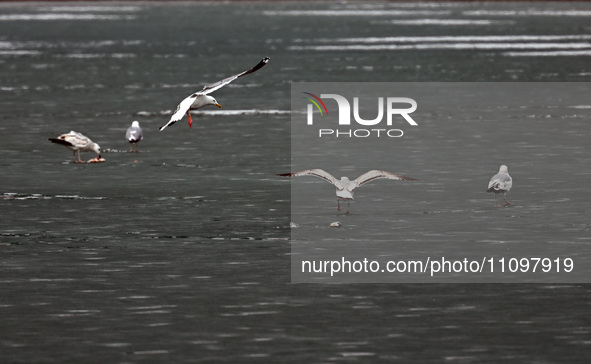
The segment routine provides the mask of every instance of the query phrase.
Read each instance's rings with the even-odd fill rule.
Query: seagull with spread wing
[[[192,127],[192,120],[190,112],[208,105],[213,105],[220,108],[222,107],[213,97],[208,95],[213,92],[230,83],[238,78],[254,72],[258,70],[267,64],[270,58],[269,57],[265,57],[255,66],[250,69],[235,75],[216,82],[210,85],[205,86],[202,90],[192,94],[183,100],[178,106],[168,123],[158,129],[161,131],[180,120],[184,117],[185,113],[188,117],[188,121],[189,127]]]
[[[505,165],[501,165],[498,173],[492,177],[489,182],[487,192],[494,192],[494,200],[495,206],[499,206],[496,200],[496,195],[502,193],[505,201],[505,206],[513,204],[508,202],[506,198],[506,193],[509,192],[512,186],[512,179],[508,172],[508,167]]]
[[[359,177],[352,181],[347,177],[343,177],[339,180],[329,173],[321,169],[312,169],[291,173],[277,174],[280,176],[312,176],[320,178],[336,186],[337,206],[338,211],[341,211],[340,200],[344,200],[347,201],[347,210],[344,214],[349,214],[350,201],[354,199],[354,189],[374,180],[379,179],[385,179],[409,181],[416,181],[416,179],[398,175],[386,171],[378,170],[371,170],[359,176]]]
[[[73,151],[74,163],[86,163],[80,159],[80,151],[94,151],[98,155],[98,159],[101,159],[101,150],[99,145],[95,143],[89,138],[82,134],[74,131],[70,131],[69,133],[63,134],[55,138],[48,138],[51,142],[63,145]],[[76,161],[76,152],[78,154],[78,158]]]

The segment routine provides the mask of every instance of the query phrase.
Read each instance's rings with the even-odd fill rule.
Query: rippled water
[[[290,83],[296,81],[591,81],[588,4],[584,3],[462,3],[341,4],[313,3],[172,4],[152,3],[0,4],[0,167],[1,314],[0,346],[4,362],[298,362],[365,361],[416,362],[585,362],[590,357],[589,286],[572,284],[508,285],[315,285],[290,283],[290,184],[274,174],[290,171]],[[547,231],[549,241],[589,234],[585,146],[568,145],[590,133],[586,121],[557,125],[548,120],[542,125],[551,130],[536,144],[536,164],[522,163],[521,182],[550,163],[571,179],[569,166],[560,159],[571,147],[580,158],[574,174],[581,182],[567,180],[571,194],[559,196],[560,185],[536,191],[516,182],[514,198],[540,197],[535,206],[502,218],[515,230]],[[158,133],[179,101],[204,84],[251,67],[264,56],[272,57],[268,66],[214,93],[225,109],[196,112],[192,130],[182,121]],[[410,186],[405,204],[420,200],[421,208],[407,217],[398,211],[393,220],[437,231],[457,210],[445,204],[459,191],[432,184],[425,193]],[[85,165],[71,164],[71,152],[46,140],[73,129],[84,133],[101,145],[106,163]],[[453,144],[462,142],[461,135],[449,142],[435,135],[430,142],[448,152],[432,154],[427,141],[415,157],[421,175],[434,173],[428,161],[460,169]],[[134,119],[140,121],[146,135],[137,154],[126,153],[125,130]],[[520,150],[528,150],[519,137],[484,126],[481,139],[486,146],[494,145],[492,134],[510,138]],[[491,202],[476,192],[469,204]],[[322,216],[340,218],[327,195],[330,212]],[[457,223],[475,235],[470,221]],[[478,164],[477,175],[493,172]],[[310,190],[312,195],[324,200],[323,191]],[[363,217],[362,201],[353,206]],[[366,199],[377,201],[369,189]],[[480,116],[463,110],[467,118]]]

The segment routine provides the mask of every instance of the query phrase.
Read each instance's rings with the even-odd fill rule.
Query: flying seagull
[[[265,57],[255,66],[248,70],[206,86],[200,91],[194,93],[186,98],[178,105],[176,110],[167,124],[159,128],[160,131],[180,120],[184,117],[185,113],[188,117],[188,121],[189,127],[192,127],[192,119],[190,114],[191,110],[198,109],[208,105],[212,105],[222,107],[213,97],[208,95],[233,81],[238,78],[254,72],[258,70],[267,64],[270,58],[269,57]]]
[[[511,190],[512,184],[512,179],[508,172],[508,167],[505,165],[501,165],[498,173],[492,177],[488,185],[487,192],[494,192],[494,198],[495,206],[499,206],[496,201],[496,195],[502,193],[505,201],[505,206],[513,204],[508,202],[506,198],[506,193]]]
[[[143,133],[138,121],[133,121],[131,126],[126,130],[126,134],[125,135],[127,140],[130,144],[130,152],[134,152],[133,147],[135,144],[135,152],[139,152],[139,150],[137,146],[137,143],[143,139]]]
[[[277,174],[280,176],[312,176],[320,178],[332,184],[336,187],[337,205],[337,210],[341,212],[340,200],[347,200],[347,210],[344,214],[349,214],[349,210],[350,200],[354,200],[354,189],[373,180],[385,178],[395,180],[416,181],[416,179],[398,175],[386,171],[376,170],[371,170],[361,175],[353,181],[349,180],[348,177],[343,177],[339,180],[329,173],[321,169],[312,169],[291,173]]]
[[[78,132],[74,131],[70,131],[69,133],[60,135],[56,138],[48,138],[51,142],[63,145],[73,151],[74,163],[84,163],[80,158],[80,151],[94,151],[98,155],[98,159],[102,158],[101,157],[101,151],[100,146],[84,135]],[[77,152],[78,154],[78,159],[75,158]]]

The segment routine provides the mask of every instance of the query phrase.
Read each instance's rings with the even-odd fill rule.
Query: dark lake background
[[[0,314],[0,355],[6,363],[72,362],[265,362],[576,363],[591,359],[590,286],[578,284],[405,284],[290,284],[290,183],[274,174],[290,171],[290,82],[418,82],[436,81],[591,82],[591,5],[584,3],[334,3],[94,3],[0,3]],[[572,181],[563,177],[573,194],[563,198],[544,194],[516,184],[512,196],[536,195],[548,225],[527,224],[528,219],[502,217],[514,229],[548,229],[551,240],[566,236],[588,237],[588,145],[589,126],[579,117],[567,139],[558,139],[562,147],[572,140],[578,160]],[[268,66],[214,93],[224,108],[195,112],[192,130],[184,120],[158,133],[179,101],[205,84],[252,67],[264,56],[272,57]],[[71,130],[82,132],[101,145],[106,163],[82,165],[71,163],[71,152],[46,140]],[[145,129],[139,153],[128,153],[124,133],[134,119]],[[476,166],[486,183],[500,163]],[[408,200],[434,198],[414,187]],[[442,223],[450,214],[429,215],[429,224]],[[536,158],[558,165],[551,153]],[[551,148],[557,137],[549,132],[546,143]],[[492,203],[486,193],[479,202]]]

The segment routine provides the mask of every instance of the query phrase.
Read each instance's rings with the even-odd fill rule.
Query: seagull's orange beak
[[[219,104],[214,104],[220,108],[221,108],[223,107]]]

